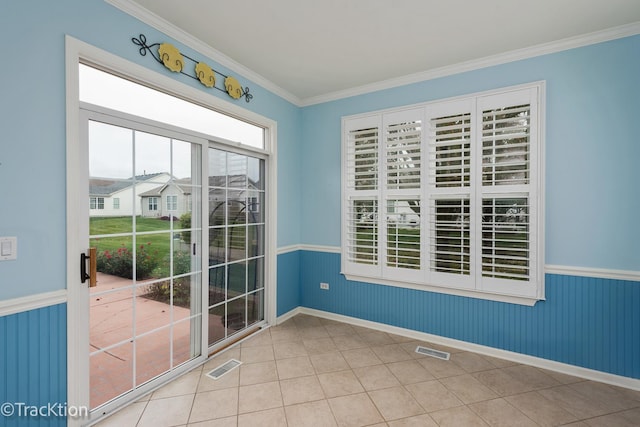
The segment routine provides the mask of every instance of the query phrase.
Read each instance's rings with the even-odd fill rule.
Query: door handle
[[[89,250],[89,255],[84,254],[86,253],[81,253],[80,258],[80,269],[81,283],[85,283],[88,278],[89,282],[89,287],[95,287],[97,284],[97,251],[95,247],[91,247]],[[89,272],[87,275],[87,258],[89,261]]]

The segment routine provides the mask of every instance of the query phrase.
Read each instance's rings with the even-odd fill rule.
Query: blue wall
[[[300,266],[300,251],[293,251],[278,255],[277,260],[277,316],[281,316],[302,305],[301,298],[301,292],[300,281],[301,277]]]
[[[9,403],[21,403],[31,406],[37,406],[60,403],[66,404],[67,367],[66,328],[66,304],[57,305],[6,316],[0,318],[0,336],[2,340],[0,347],[0,404]],[[15,416],[7,417],[0,415],[0,425],[8,427],[17,426],[66,426],[66,419],[55,417],[19,417],[19,410],[14,406]]]
[[[300,256],[302,306],[455,339],[610,373],[640,379],[640,285],[636,282],[546,274],[546,301],[541,301],[532,307],[387,286],[348,281],[340,273],[340,254],[302,250]],[[330,291],[319,290],[319,282],[330,283]]]

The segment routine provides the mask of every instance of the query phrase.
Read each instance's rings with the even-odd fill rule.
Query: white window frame
[[[544,300],[544,119],[545,81],[532,83],[397,108],[342,117],[342,214],[341,271],[348,280],[380,284],[533,306],[539,300]],[[530,107],[528,142],[528,178],[525,185],[483,185],[483,112],[495,108],[508,107],[527,103]],[[489,219],[483,219],[483,200],[525,199],[528,213],[524,221],[528,235],[526,279],[515,281],[516,274],[510,279],[491,277],[483,268],[483,248],[483,225],[489,228]],[[438,272],[432,265],[430,240],[432,212],[435,200],[468,200],[468,231],[470,248],[467,256],[470,273],[458,274]],[[469,130],[470,156],[468,167],[471,182],[452,188],[441,188],[432,182],[435,164],[434,140],[430,126],[432,119],[469,112],[470,118]],[[419,234],[421,257],[413,266],[396,268],[388,260],[387,223],[388,210],[392,200],[403,199],[419,200],[420,207]],[[420,189],[412,185],[405,188],[398,188],[387,181],[387,172],[395,166],[387,162],[387,131],[393,123],[408,123],[416,120],[421,130],[420,163]],[[376,184],[358,189],[354,182],[356,176],[353,137],[349,132],[364,129],[377,129]],[[378,205],[376,211],[369,220],[375,226],[373,248],[362,247],[362,233],[358,234],[355,217],[361,217],[359,199]],[[376,251],[377,258],[369,262],[361,262],[354,253]],[[466,221],[464,211],[461,220]]]
[[[113,209],[115,210],[119,210],[120,208],[120,199],[119,197],[115,197],[114,199],[113,197]]]

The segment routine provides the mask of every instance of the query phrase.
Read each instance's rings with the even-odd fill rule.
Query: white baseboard
[[[361,319],[303,307],[298,307],[277,318],[278,324],[298,314],[304,314],[341,322],[407,337],[420,341],[424,341],[462,350],[469,351],[518,363],[532,366],[568,375],[630,389],[640,391],[640,379],[625,377],[541,358],[462,341],[417,331]]]
[[[299,306],[288,312],[282,315],[277,317],[276,321],[276,325],[278,325],[295,316],[302,313],[303,308]]]

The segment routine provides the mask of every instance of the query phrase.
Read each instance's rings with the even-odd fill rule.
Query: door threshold
[[[251,328],[238,334],[233,336],[230,341],[225,343],[220,347],[218,347],[213,350],[209,349],[208,358],[218,354],[226,350],[240,342],[259,332],[264,329],[268,325],[260,325]]]

